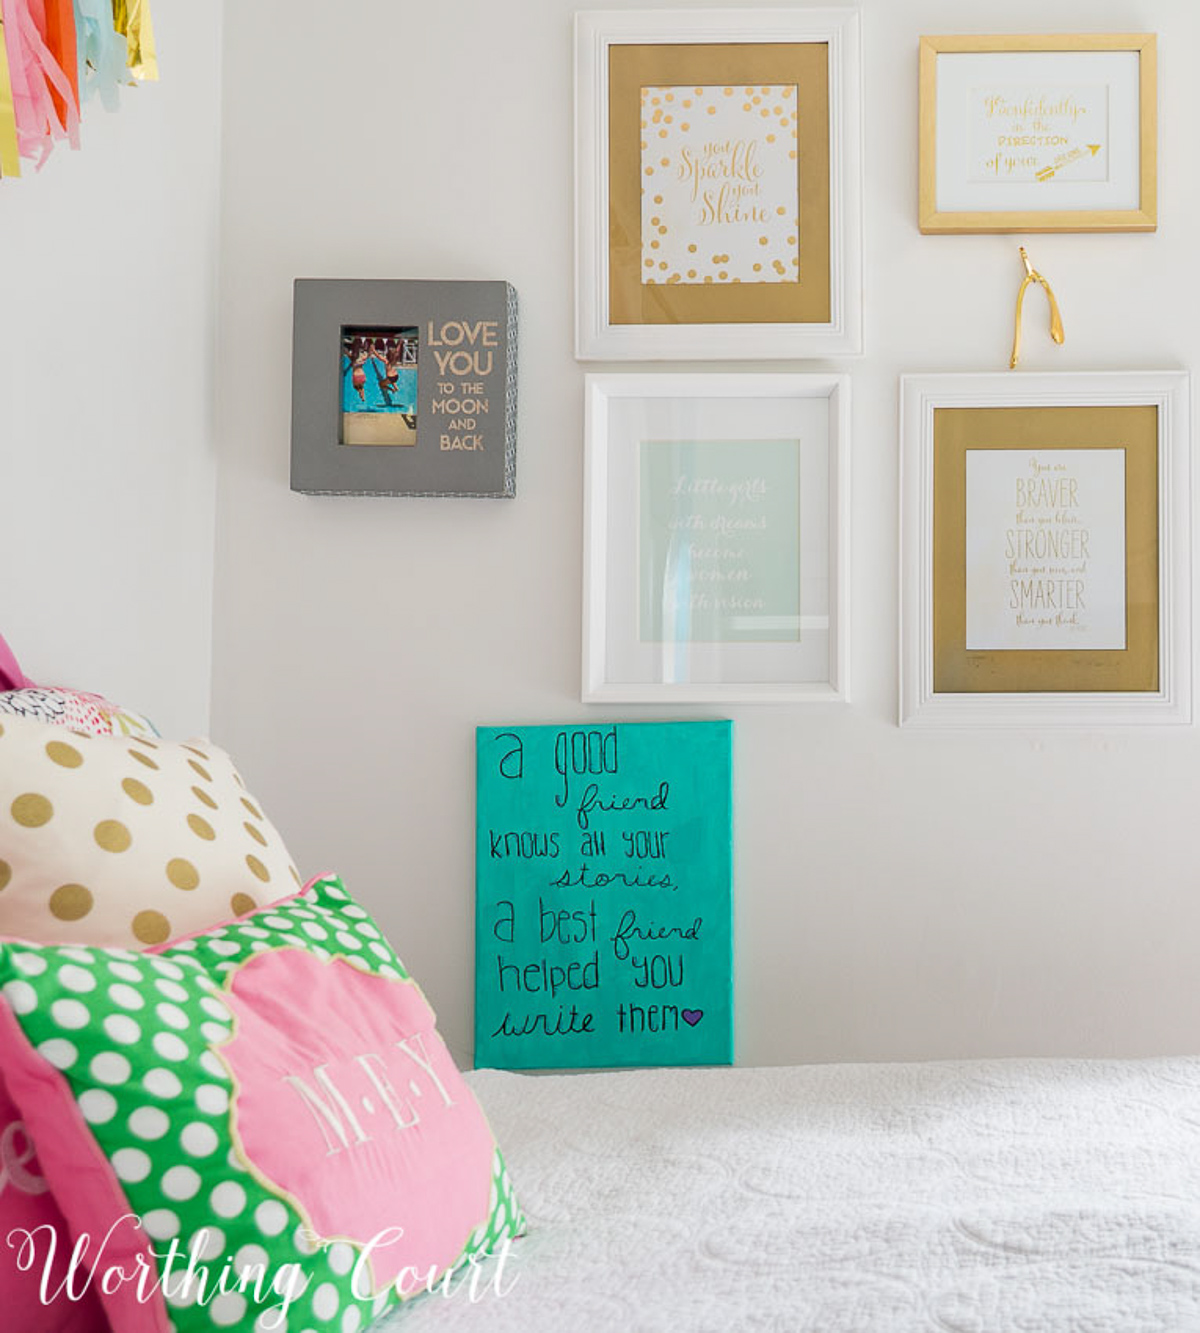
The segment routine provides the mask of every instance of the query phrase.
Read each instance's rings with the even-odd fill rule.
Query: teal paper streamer
[[[131,80],[126,66],[127,40],[115,30],[111,0],[73,0],[78,43],[78,66],[81,101],[98,93],[106,110],[115,111],[119,105],[119,87]]]

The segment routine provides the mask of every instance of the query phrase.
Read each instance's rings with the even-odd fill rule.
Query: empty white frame
[[[813,9],[587,11],[576,15],[576,355],[581,359],[631,360],[808,357],[861,352],[861,100],[859,22],[855,9]]]
[[[849,552],[849,380],[846,376],[814,374],[645,374],[586,376],[585,542],[582,698],[588,702],[786,702],[837,701],[847,699]]]
[[[901,381],[901,569],[900,722],[919,726],[1053,727],[1192,722],[1190,379],[1185,371],[1122,373],[916,375]]]

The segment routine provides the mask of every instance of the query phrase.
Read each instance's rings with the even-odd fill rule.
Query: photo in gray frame
[[[516,292],[505,281],[368,279],[296,279],[294,289],[291,466],[291,490],[313,495],[513,497],[515,491],[516,369]]]

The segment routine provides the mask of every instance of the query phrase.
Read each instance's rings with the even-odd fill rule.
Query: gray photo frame
[[[509,498],[515,494],[516,366],[516,292],[505,281],[296,279],[294,289],[291,467],[291,490],[312,495],[445,496]]]

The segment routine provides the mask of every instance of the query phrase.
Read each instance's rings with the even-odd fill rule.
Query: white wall
[[[153,7],[163,81],[122,90],[120,111],[106,114],[98,99],[85,103],[80,153],[60,145],[42,170],[0,183],[0,588],[0,628],[35,681],[93,690],[146,713],[167,734],[203,734],[209,718],[215,466],[212,421],[220,92],[220,7],[162,0]]]
[[[579,704],[583,368],[572,359],[571,0],[426,4],[363,0],[329,21],[317,4],[263,0],[240,8],[226,35],[220,451],[213,730],[238,756],[307,872],[336,867],[381,920],[428,991],[457,1054],[471,1051],[473,903],[473,729],[476,724],[714,715],[718,710],[591,710]],[[1027,310],[1028,369],[1200,365],[1197,251],[1200,12],[1192,2],[865,0],[867,355],[843,363],[855,380],[853,707],[735,709],[738,1053],[742,1063],[1010,1054],[1140,1054],[1197,1049],[1200,1015],[1194,944],[1200,933],[1195,831],[1200,800],[1200,737],[1195,733],[919,736],[897,729],[897,375],[902,371],[1003,368],[1020,270],[1016,237],[923,238],[916,231],[916,53],[921,32],[1156,30],[1161,40],[1161,228],[1154,237],[1032,237],[1032,257],[1055,285],[1068,329],[1065,349],[1051,348],[1037,296]],[[303,498],[288,492],[291,279],[297,276],[509,278],[521,294],[518,498],[512,502]]]

